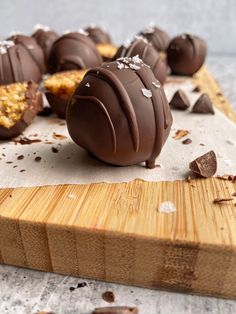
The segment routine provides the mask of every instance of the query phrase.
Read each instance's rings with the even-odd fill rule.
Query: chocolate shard
[[[189,108],[190,106],[190,102],[188,98],[185,93],[181,90],[177,90],[173,96],[173,97],[170,102],[170,106],[176,109],[183,110],[185,110]]]
[[[116,306],[114,307],[108,307],[96,308],[93,312],[92,314],[138,314],[138,308],[134,307],[120,306]]]
[[[192,109],[192,112],[197,113],[201,113],[206,114],[210,113],[211,114],[215,114],[212,103],[208,95],[204,93],[197,99],[197,100],[194,105]]]
[[[217,167],[217,161],[216,156],[214,151],[213,150],[197,158],[191,162],[190,161],[189,167],[192,172],[198,176],[207,178],[211,177],[216,173]]]

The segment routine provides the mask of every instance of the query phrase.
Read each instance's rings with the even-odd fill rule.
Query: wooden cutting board
[[[185,181],[167,182],[147,182],[136,180],[128,183],[110,184],[66,185],[28,188],[0,189],[0,262],[40,270],[152,288],[160,288],[232,298],[236,298],[236,200],[225,204],[212,204],[215,197],[230,197],[236,190],[236,183],[215,178],[194,181],[190,183]],[[236,123],[236,115],[223,95],[218,86],[205,67],[192,80],[211,97],[215,105]],[[157,212],[160,203],[167,200],[173,202],[177,208],[176,212],[169,214]]]

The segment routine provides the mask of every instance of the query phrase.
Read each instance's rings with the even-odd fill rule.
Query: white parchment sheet
[[[38,139],[42,141],[27,145],[11,142],[0,142],[0,188],[13,187],[26,187],[65,184],[78,184],[104,182],[124,182],[133,180],[137,178],[149,181],[156,181],[185,179],[188,172],[188,165],[190,161],[212,149],[216,152],[218,163],[217,175],[235,174],[236,170],[236,125],[217,110],[215,115],[194,114],[189,111],[172,111],[174,121],[169,138],[156,162],[161,166],[151,170],[139,165],[124,167],[114,167],[103,163],[91,157],[82,149],[72,142],[68,134],[65,122],[55,116],[47,117],[37,117],[27,129],[22,136],[32,139]],[[191,92],[194,87],[190,82],[178,83],[171,83],[164,85],[168,100],[179,87],[186,92],[192,103],[198,98],[200,94]],[[175,132],[180,129],[188,130],[190,134],[179,140],[174,139]],[[182,140],[190,138],[193,143],[186,145],[182,144]],[[53,152],[51,147],[56,148],[59,152]],[[41,161],[35,161],[35,157],[40,157]],[[16,159],[23,155],[24,159]]]

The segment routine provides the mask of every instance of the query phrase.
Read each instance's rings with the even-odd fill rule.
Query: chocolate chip
[[[91,313],[94,314],[138,314],[138,308],[134,307],[120,306],[116,306],[114,307],[109,307],[97,308]]]
[[[191,91],[194,92],[200,92],[201,90],[199,86],[197,86]]]
[[[189,138],[188,138],[184,140],[183,139],[182,144],[184,144],[186,145],[192,143],[192,140]]]
[[[170,106],[176,109],[183,110],[185,110],[189,108],[190,106],[190,102],[186,95],[182,90],[177,90],[179,91],[176,91],[173,97],[170,102]]]
[[[34,161],[36,162],[40,162],[42,158],[40,156],[36,156],[38,157],[35,157]]]
[[[115,300],[115,296],[113,292],[111,291],[107,291],[103,293],[102,296],[103,300],[109,303],[113,303]]]
[[[204,93],[198,98],[194,105],[192,109],[192,112],[197,113],[201,113],[206,114],[211,113],[209,114],[214,114],[214,111],[212,103],[208,95]]]
[[[17,158],[17,160],[21,160],[24,159],[24,155],[19,155]]]
[[[58,153],[58,149],[54,147],[51,148],[53,153]]]
[[[216,173],[217,167],[217,161],[216,156],[214,151],[209,151],[209,152],[197,158],[191,162],[190,161],[189,167],[191,171],[199,176],[207,178],[211,177]]]

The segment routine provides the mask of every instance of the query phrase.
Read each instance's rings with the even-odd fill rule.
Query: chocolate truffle
[[[87,69],[93,67],[101,65],[102,61],[101,57],[94,43],[86,34],[79,32],[72,32],[63,35],[56,40],[52,46],[49,58],[48,64],[50,73],[52,73],[69,70]]]
[[[65,118],[66,114],[67,105],[69,100],[83,78],[86,72],[85,70],[73,70],[67,71],[57,73],[52,75],[44,81],[44,86],[46,91],[45,94],[50,105],[53,111],[61,118]]]
[[[142,59],[145,64],[149,65],[153,72],[156,77],[160,82],[162,85],[166,81],[168,70],[167,64],[163,56],[162,56],[154,49],[152,45],[148,43],[145,39],[141,38],[136,38],[128,47],[122,46],[120,47],[117,52],[113,59],[114,60],[115,60],[121,57],[133,57],[137,55]]]
[[[0,43],[0,84],[10,84],[16,82],[25,82],[29,80],[32,80],[38,83],[41,79],[42,74],[41,69],[38,62],[37,63],[33,55],[30,51],[21,44],[16,44],[12,41],[4,41]]]
[[[88,71],[72,97],[67,110],[67,122],[68,130],[73,140],[80,146],[99,159],[107,163],[114,165],[123,166],[141,163],[145,161],[148,168],[155,168],[155,158],[159,155],[164,144],[169,134],[172,122],[172,118],[168,103],[163,89],[151,70],[148,66],[143,63],[141,59],[136,56],[132,58],[125,58],[109,63],[105,63],[100,67],[94,68]]]
[[[38,85],[31,81],[30,82],[18,83],[0,86],[0,140],[4,140],[12,138],[20,135],[31,122],[38,112],[42,110],[42,96],[38,89]]]
[[[43,73],[44,73],[46,69],[44,58],[44,55],[42,49],[38,44],[35,39],[29,36],[24,35],[20,34],[15,34],[7,39],[12,41],[17,45],[21,45],[28,53],[34,61],[37,66],[38,66],[42,74]]]
[[[168,63],[170,67],[173,74],[190,76],[199,70],[204,63],[207,51],[207,47],[205,41],[201,38],[197,36],[188,34],[183,34],[172,39],[169,46],[167,51],[167,55]]]
[[[160,52],[161,51],[166,51],[168,47],[170,40],[170,38],[168,34],[163,30],[157,27],[153,26],[153,27],[151,26],[144,30],[139,33],[139,35],[140,35],[147,39],[147,41],[151,43],[156,50]]]
[[[44,52],[45,62],[47,64],[49,56],[51,49],[52,46],[55,41],[55,40],[59,38],[59,36],[55,31],[50,29],[49,27],[45,26],[38,25],[37,27],[36,25],[36,30],[32,35],[32,36],[37,42]]]
[[[86,28],[85,31],[86,32],[88,33],[88,37],[92,39],[95,44],[104,44],[111,43],[111,38],[109,34],[103,28],[95,26],[90,26]]]

